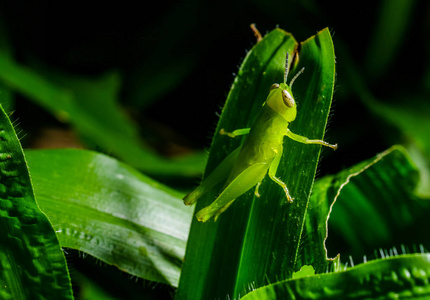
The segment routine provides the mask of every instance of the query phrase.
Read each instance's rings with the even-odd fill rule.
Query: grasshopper
[[[247,135],[243,144],[227,156],[220,164],[196,189],[183,198],[185,205],[192,205],[203,195],[219,183],[225,181],[224,185],[220,193],[213,203],[196,213],[197,220],[204,222],[212,218],[216,219],[223,212],[240,196],[255,186],[255,195],[259,197],[258,189],[263,179],[267,175],[284,190],[288,202],[292,203],[294,199],[291,195],[286,185],[276,174],[283,152],[283,140],[285,135],[295,141],[306,144],[316,144],[326,146],[336,150],[338,144],[330,144],[322,140],[312,139],[295,134],[288,129],[288,125],[295,120],[297,112],[296,103],[291,89],[295,80],[304,71],[303,67],[292,79],[288,86],[286,82],[289,69],[289,61],[287,52],[286,65],[283,83],[272,85],[268,96],[263,106],[251,128],[238,129],[228,133],[222,128],[219,133],[233,138],[242,135]]]

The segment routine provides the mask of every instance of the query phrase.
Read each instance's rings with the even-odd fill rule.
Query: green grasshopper
[[[284,190],[288,202],[292,203],[294,199],[290,194],[286,185],[282,180],[275,176],[283,153],[283,137],[287,136],[295,141],[306,144],[318,144],[337,150],[337,144],[333,145],[321,140],[311,140],[306,137],[295,134],[288,129],[289,123],[295,120],[297,112],[296,104],[291,89],[294,82],[304,70],[303,67],[292,79],[289,85],[286,84],[289,68],[288,54],[287,52],[284,82],[280,84],[273,84],[270,89],[269,95],[251,128],[238,129],[228,133],[222,128],[219,133],[233,138],[237,136],[248,134],[243,144],[227,156],[220,164],[196,189],[183,198],[185,205],[192,205],[203,195],[219,183],[225,181],[221,192],[213,203],[199,211],[196,215],[197,219],[204,222],[214,217],[215,219],[231,205],[235,199],[245,193],[256,185],[255,196],[260,197],[258,189],[266,174]]]

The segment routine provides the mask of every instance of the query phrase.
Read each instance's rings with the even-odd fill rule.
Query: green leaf
[[[349,247],[347,251],[352,255],[359,256],[371,252],[375,249],[415,243],[425,243],[429,245],[428,240],[420,232],[421,228],[415,223],[430,212],[428,202],[418,198],[414,192],[418,184],[419,172],[402,146],[395,146],[378,155],[363,168],[352,173],[346,177],[347,184],[339,189],[337,199],[329,219],[330,230],[345,241]],[[336,182],[343,181],[338,176]]]
[[[325,272],[331,264],[326,261],[326,243],[339,245],[343,241],[342,252],[355,257],[359,257],[376,249],[404,245],[422,243],[430,246],[427,239],[421,235],[421,228],[426,227],[427,222],[422,221],[430,212],[428,203],[418,198],[414,192],[418,184],[419,172],[412,162],[404,148],[400,146],[395,146],[372,158],[342,171],[335,175],[326,176],[318,180],[314,187],[309,206],[305,229],[305,234],[308,238],[304,244],[302,260],[302,264],[312,264],[318,272]],[[327,224],[329,229],[327,234]]]
[[[88,150],[35,150],[26,152],[35,189],[42,211],[46,213],[57,232],[61,245],[88,253],[131,274],[150,280],[177,286],[191,219],[192,209],[184,206],[178,193],[143,175],[134,169],[108,156],[89,151]]]
[[[285,138],[283,158],[277,174],[288,186],[292,196],[297,200],[292,204],[287,204],[284,193],[281,188],[270,180],[264,180],[260,188],[261,197],[255,199],[253,190],[238,198],[234,203],[216,222],[201,223],[194,219],[191,228],[183,270],[178,290],[177,299],[185,299],[236,298],[244,293],[250,285],[261,286],[267,281],[271,282],[291,277],[296,268],[304,218],[321,147],[313,145],[303,145]],[[230,139],[217,134],[222,127],[229,131],[239,128],[250,127],[268,93],[270,86],[274,83],[283,81],[286,52],[292,53],[298,45],[291,35],[278,28],[270,33],[248,53],[236,77],[221,116],[211,148],[206,174],[210,173],[226,155],[238,146],[241,142],[240,138]],[[302,67],[306,68],[304,74],[294,83],[293,92],[298,105],[298,117],[291,125],[292,132],[311,138],[322,138],[324,133],[332,97],[334,80],[334,51],[329,31],[325,29],[301,44],[299,61],[291,73],[291,77]],[[196,211],[213,201],[216,193],[209,193],[198,201]]]
[[[0,159],[0,284],[0,299],[73,299],[69,276],[65,260],[54,231],[46,216],[40,211],[35,199],[23,151],[9,119],[0,105],[0,146],[1,150]]]
[[[275,283],[256,290],[246,295],[242,300],[251,300],[255,299],[262,300],[289,299],[427,299],[430,295],[430,285],[428,285],[430,274],[430,254],[414,254],[397,256],[385,259],[380,259],[356,266],[345,271],[318,275]]]
[[[201,173],[206,158],[203,154],[191,155],[176,159],[166,159],[149,150],[139,138],[137,129],[125,116],[116,102],[120,84],[119,77],[115,74],[108,74],[96,80],[79,78],[53,73],[51,80],[29,69],[15,63],[2,53],[0,53],[0,79],[11,88],[25,95],[52,113],[60,120],[72,123],[81,134],[89,138],[94,143],[113,153],[126,162],[139,169],[153,174],[168,175],[194,176]]]

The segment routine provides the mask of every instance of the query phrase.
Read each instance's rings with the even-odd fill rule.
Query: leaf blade
[[[221,215],[217,222],[202,224],[193,219],[188,243],[186,257],[177,296],[177,299],[193,298],[198,299],[236,297],[245,293],[249,284],[262,285],[266,278],[288,278],[294,268],[297,244],[300,239],[301,224],[299,231],[286,237],[289,242],[284,242],[276,249],[275,228],[276,224],[285,223],[284,217],[292,213],[281,204],[285,196],[276,184],[268,184],[266,179],[260,188],[261,194],[266,195],[259,199],[254,199],[253,190],[237,199],[231,207]],[[236,77],[221,116],[212,145],[206,172],[209,173],[230,152],[240,144],[240,139],[227,140],[216,135],[222,127],[227,131],[251,126],[253,121],[267,95],[268,88],[274,83],[283,81],[286,52],[292,53],[297,45],[293,37],[284,31],[278,29],[271,32],[249,52]],[[296,121],[299,125],[320,114],[322,118],[317,118],[319,123],[306,122],[314,126],[307,126],[305,131],[298,131],[297,134],[307,134],[311,138],[320,138],[323,134],[332,95],[334,78],[334,53],[329,31],[323,29],[317,43],[312,39],[303,45],[302,51],[313,53],[316,46],[316,53],[320,53],[319,46],[328,47],[329,58],[332,62],[323,67],[331,81],[331,85],[316,78],[318,85],[314,87],[316,94],[321,90],[322,85],[326,83],[324,98],[312,99],[314,92],[307,93],[306,79],[299,78],[293,90],[297,100],[310,101],[310,104],[301,104],[306,109],[299,111],[306,120]],[[318,146],[303,153],[301,147],[286,140],[284,159],[294,151],[305,154],[306,163],[310,162],[306,169],[311,174],[306,178],[307,192],[301,189],[303,199],[299,211],[302,221],[307,203],[306,193],[309,194],[315,172],[319,151]],[[299,190],[293,179],[283,177],[292,169],[285,160],[281,165],[278,173],[294,191]],[[283,253],[287,243],[292,243],[292,255],[286,260],[282,260],[282,255],[273,260],[272,252]],[[197,203],[196,211],[209,204],[215,198],[215,193],[209,193]],[[302,66],[300,62],[305,63],[310,70],[304,78],[312,78],[312,60],[303,59],[303,54],[297,69]],[[323,108],[311,105],[319,102]],[[251,249],[258,249],[259,253],[253,253]],[[312,107],[309,115],[306,107]],[[221,281],[218,274],[223,274]],[[254,247],[259,242],[259,247]]]
[[[89,151],[70,149],[66,150],[29,150],[27,154],[35,189],[41,208],[50,218],[58,234],[61,245],[88,253],[131,274],[150,280],[177,286],[188,233],[192,210],[182,204],[180,194],[152,180],[126,165],[104,155]]]
[[[344,170],[334,175],[325,176],[316,182],[311,198],[310,207],[305,229],[308,239],[305,247],[302,264],[312,264],[318,272],[324,272],[331,267],[331,262],[326,260],[328,256],[326,247],[337,245],[336,250],[353,257],[358,258],[365,254],[373,253],[374,249],[419,243],[428,246],[427,240],[421,237],[419,229],[428,226],[423,217],[428,211],[429,205],[414,193],[419,179],[419,172],[404,148],[400,146],[394,146],[372,158]]]
[[[256,290],[246,295],[242,299],[246,300],[259,299],[269,300],[282,299],[332,299],[336,298],[343,299],[383,299],[392,297],[420,299],[426,299],[430,294],[430,288],[427,283],[430,270],[430,254],[415,254],[413,255],[403,255],[386,259],[381,259],[366,263],[350,268],[345,271],[306,277],[294,280],[289,280],[272,284]]]
[[[63,299],[73,299],[70,280],[64,256],[61,250],[53,229],[46,216],[40,211],[35,199],[24,155],[14,130],[3,108],[0,105],[0,145],[1,149],[0,168],[0,185],[1,189],[0,202],[0,284],[2,288],[0,292],[1,299],[44,299],[48,298]]]

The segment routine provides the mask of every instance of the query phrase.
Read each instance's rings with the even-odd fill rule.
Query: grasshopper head
[[[295,120],[297,112],[296,103],[292,94],[291,88],[285,83],[279,84],[273,84],[271,88],[270,87],[270,92],[266,100],[266,104],[270,106],[273,110],[283,117],[287,122],[291,122]]]

